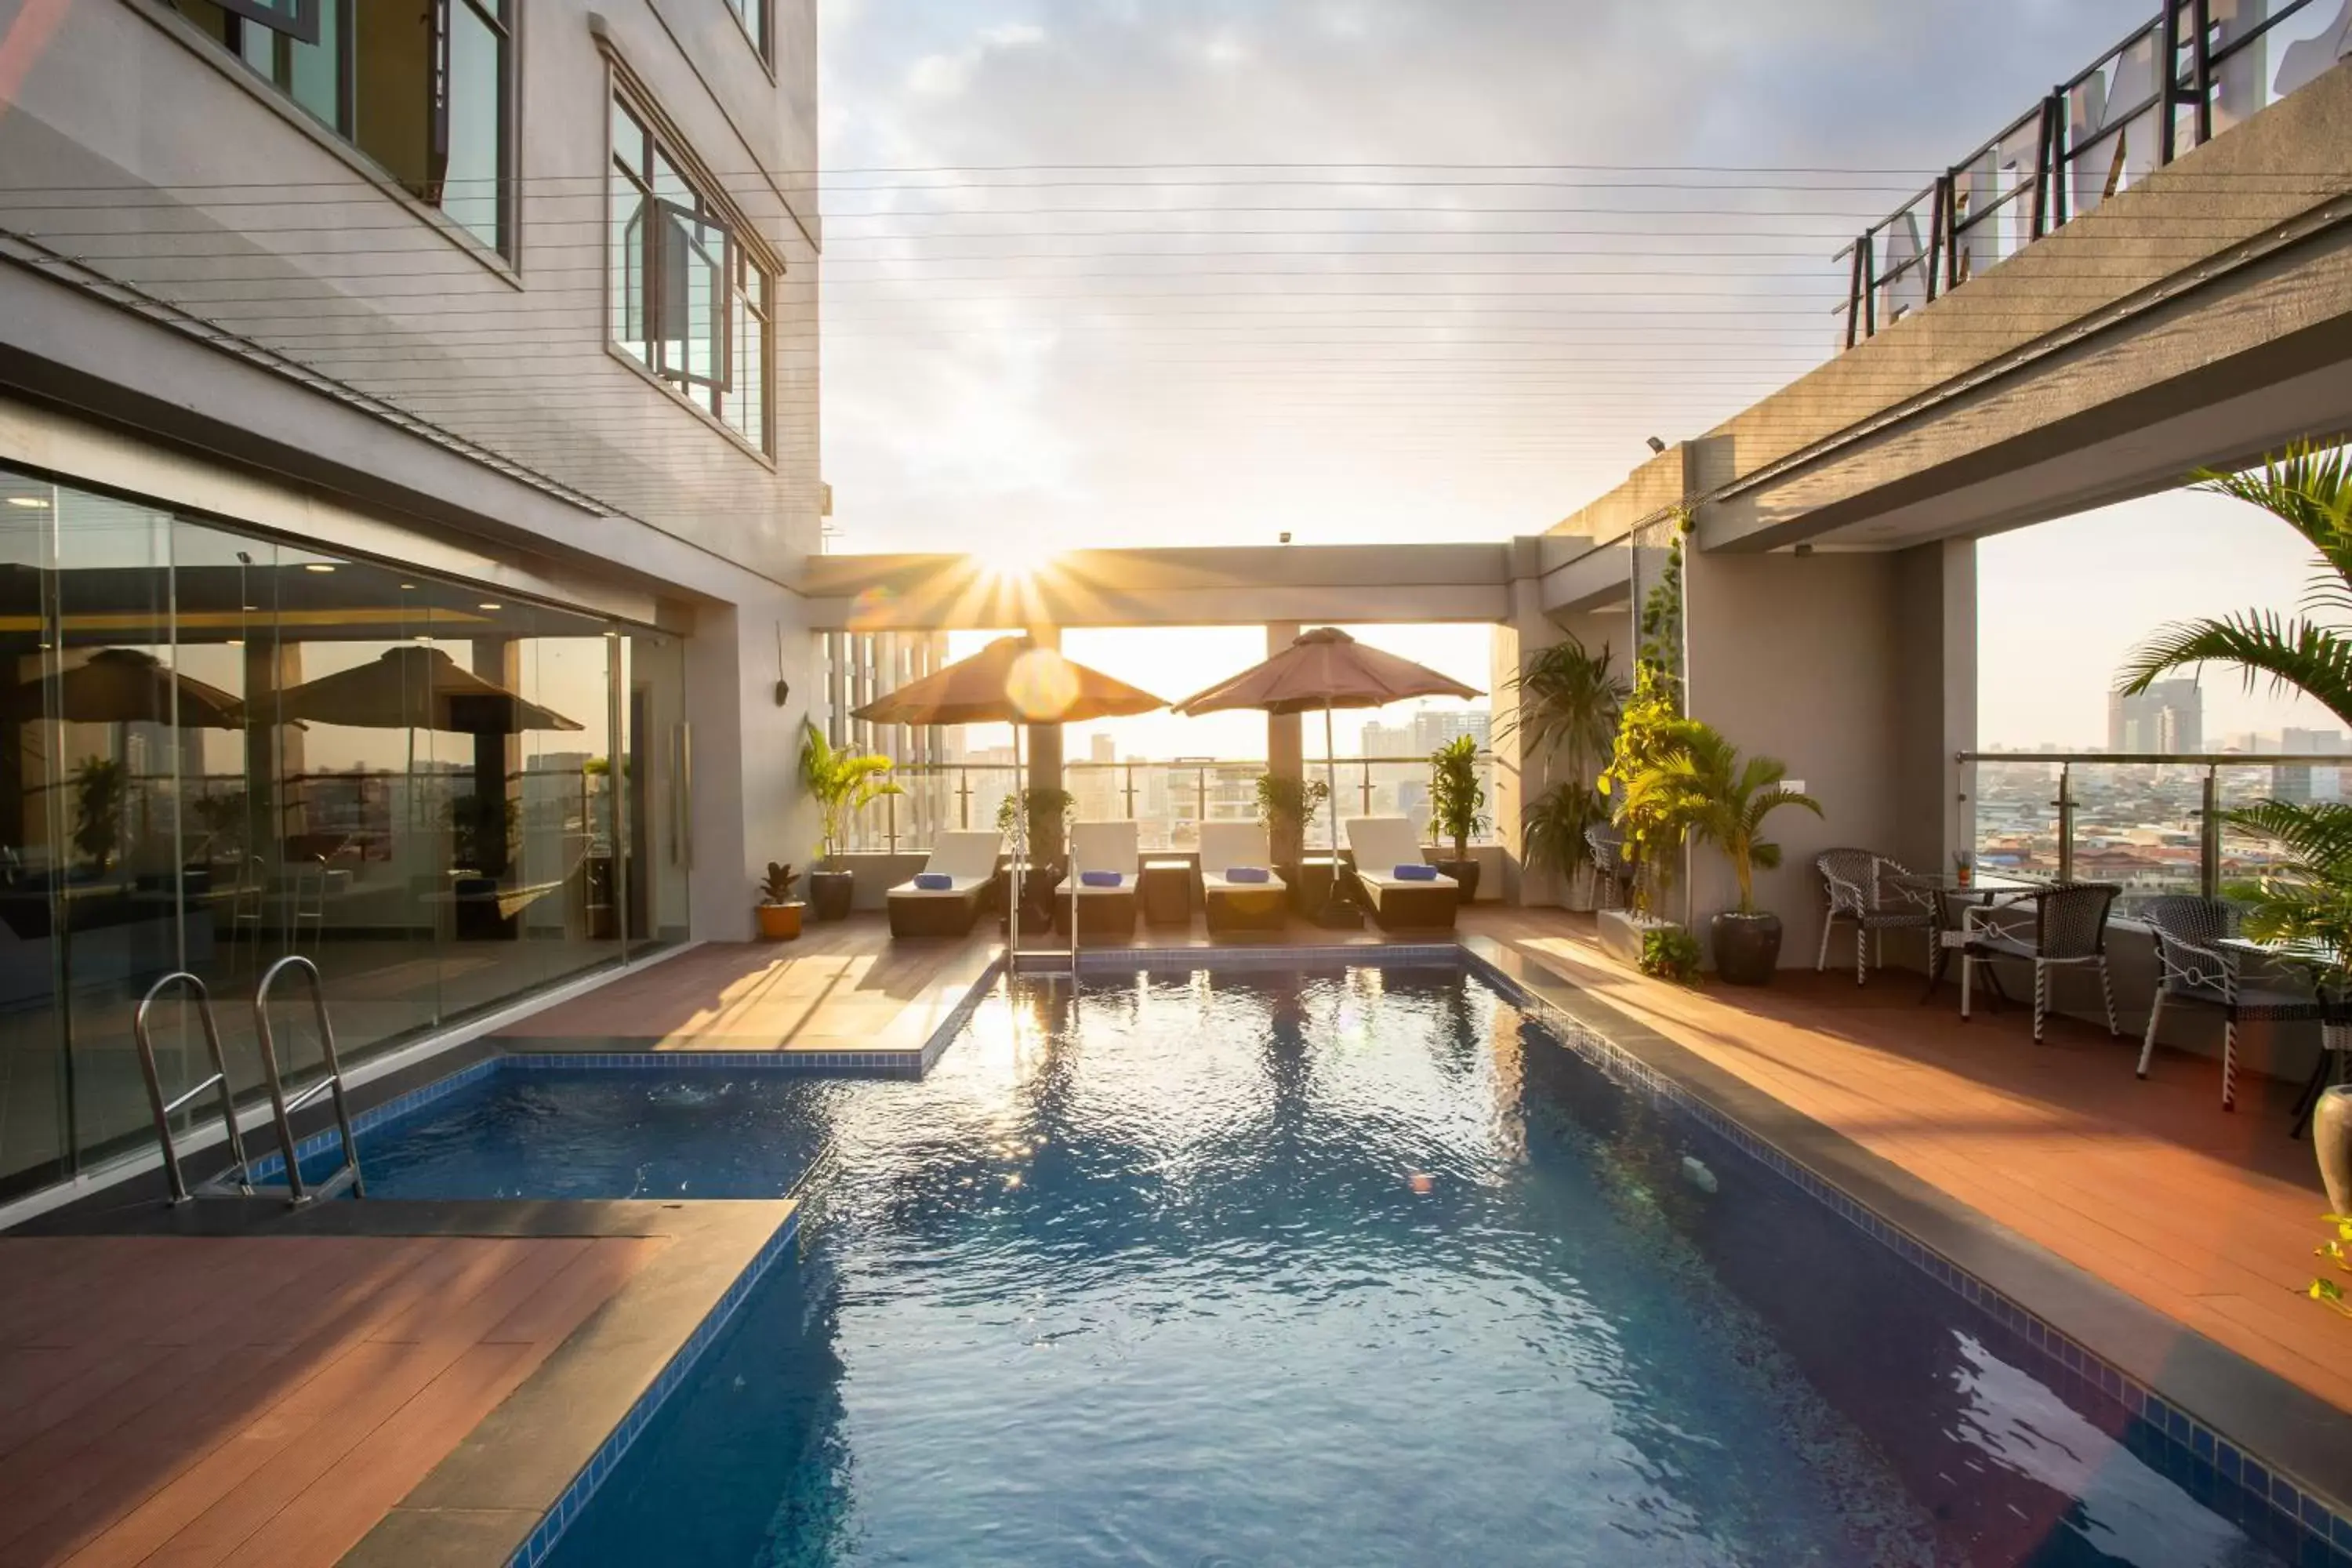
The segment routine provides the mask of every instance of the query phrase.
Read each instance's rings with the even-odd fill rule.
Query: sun
[[[987,577],[999,581],[1024,580],[1035,577],[1051,566],[1055,557],[1055,552],[1031,539],[1009,538],[997,541],[971,553]]]

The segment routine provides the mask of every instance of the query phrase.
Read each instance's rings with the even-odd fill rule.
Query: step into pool
[[[821,1163],[796,1256],[775,1266],[552,1545],[548,1562],[588,1565],[1265,1563],[2267,1564],[2298,1560],[2276,1516],[2208,1483],[2160,1437],[2052,1370],[2050,1355],[1704,1123],[1610,1074],[1483,975],[1459,965],[1308,972],[1172,972],[996,989],[922,1081],[837,1081],[724,1070],[551,1069],[493,1074],[362,1141],[372,1191],[388,1196],[774,1197]]]

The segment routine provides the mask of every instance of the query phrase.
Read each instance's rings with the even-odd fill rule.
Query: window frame
[[[290,109],[301,122],[322,129],[341,151],[359,161],[379,182],[434,213],[456,233],[508,268],[518,264],[520,254],[519,117],[520,6],[517,0],[428,0],[425,18],[427,33],[425,179],[422,190],[396,175],[357,141],[357,6],[371,0],[292,0],[297,11],[290,14],[268,0],[209,0],[229,24],[226,38],[215,37],[179,11],[171,0],[155,0],[175,27],[198,40],[209,58],[226,57],[226,66],[241,80],[257,84],[271,100]],[[453,104],[449,87],[453,6],[465,6],[499,40],[495,236],[487,237],[444,205]],[[288,40],[318,47],[325,37],[322,19],[334,6],[335,117],[322,117],[272,69],[265,70],[247,53],[247,27],[258,29],[272,39],[273,58]]]
[[[721,0],[726,9],[732,15],[763,66],[772,68],[773,9],[772,0]]]
[[[774,300],[782,266],[738,208],[710,193],[716,187],[674,134],[616,77],[609,92],[605,255],[607,346],[622,359],[764,461],[774,460]],[[719,237],[708,334],[671,333],[668,269],[674,257],[664,237],[674,229],[682,237],[677,249],[711,258],[707,233]],[[760,329],[758,353],[748,357],[740,352],[736,316],[739,300]],[[738,426],[730,411],[747,385],[756,390],[756,428]],[[625,191],[633,205],[634,239],[625,235],[616,197]],[[709,343],[713,362],[709,374],[697,371],[691,345]],[[620,142],[624,121],[641,145],[625,151]],[[673,181],[692,205],[663,191]],[[677,363],[672,364],[667,344],[678,343]],[[627,336],[633,320],[642,336]],[[751,379],[739,386],[739,372]]]

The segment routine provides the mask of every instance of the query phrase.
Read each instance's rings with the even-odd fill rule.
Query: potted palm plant
[[[1076,805],[1076,797],[1068,791],[1054,787],[1032,785],[1016,795],[1007,794],[999,803],[995,825],[1000,834],[1011,838],[1025,804],[1030,861],[1018,895],[1024,922],[1033,921],[1041,926],[1059,919],[1050,891],[1061,878],[1059,868],[1038,859],[1039,847],[1063,838],[1062,827]],[[1003,922],[1013,902],[1013,897],[1000,899],[1000,924]]]
[[[2310,955],[2303,961],[2322,994],[2342,998],[2352,990],[2352,804],[2272,800],[2222,814],[2224,822],[2270,840],[2284,852],[2284,863],[2265,878],[2245,921],[2249,936],[2299,945]],[[2163,627],[2135,652],[2123,673],[2122,692],[2138,693],[2174,670],[2213,663],[2237,667],[2250,684],[2265,678],[2277,688],[2302,693],[2352,723],[2352,644],[2338,625],[2306,617],[2287,620],[2258,607],[2224,617],[2184,621]],[[2198,489],[2228,496],[2269,512],[2295,531],[2316,552],[2309,604],[2338,608],[2352,599],[2352,465],[2344,447],[2302,441],[2243,474],[2200,470]],[[2352,1243],[2352,1086],[2324,1092],[2314,1109],[2313,1140],[2340,1237],[2322,1249],[2347,1268],[2346,1243]],[[2312,1284],[2311,1295],[2347,1310],[2345,1289],[2324,1278]]]
[[[793,941],[802,934],[804,903],[792,898],[793,886],[799,880],[798,875],[789,864],[771,862],[760,888],[761,900],[755,912],[762,936],[771,941]]]
[[[1490,826],[1485,812],[1486,795],[1478,768],[1478,742],[1466,734],[1437,749],[1431,756],[1431,828],[1433,842],[1452,841],[1453,858],[1439,862],[1439,870],[1460,884],[1460,900],[1465,903],[1475,900],[1480,868],[1468,853],[1468,841]]]
[[[1326,780],[1307,780],[1286,774],[1268,773],[1258,775],[1255,781],[1256,814],[1267,832],[1269,858],[1277,866],[1295,868],[1303,859],[1307,835],[1330,791]]]
[[[1601,765],[1612,751],[1621,711],[1630,691],[1624,680],[1613,672],[1612,650],[1605,643],[1596,654],[1572,636],[1531,656],[1508,685],[1517,697],[1517,710],[1495,726],[1497,741],[1519,734],[1537,761],[1539,787],[1522,810],[1522,858],[1528,870],[1557,876],[1570,908],[1591,907],[1593,871],[1586,845],[1586,830],[1607,820],[1607,803],[1595,786]],[[1563,780],[1550,785],[1556,756]]]
[[[804,740],[800,760],[801,778],[821,814],[823,868],[808,873],[810,901],[818,921],[839,921],[849,914],[855,889],[854,874],[840,864],[849,826],[856,813],[877,799],[904,793],[887,775],[894,764],[889,757],[835,749],[813,721],[804,721]]]
[[[1708,724],[1680,719],[1668,727],[1661,754],[1628,784],[1627,810],[1675,828],[1685,839],[1716,846],[1731,863],[1738,889],[1737,907],[1712,918],[1709,934],[1717,971],[1727,983],[1766,984],[1775,972],[1783,933],[1779,916],[1755,907],[1753,879],[1756,868],[1772,869],[1781,862],[1780,847],[1760,837],[1764,819],[1782,806],[1798,806],[1821,816],[1820,805],[1809,795],[1783,787],[1787,766],[1778,759],[1761,756],[1742,759],[1737,748]]]

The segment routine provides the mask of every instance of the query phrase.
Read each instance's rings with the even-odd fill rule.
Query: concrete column
[[[1302,779],[1305,773],[1302,715],[1269,713],[1266,720],[1267,772],[1274,776]],[[1270,622],[1265,626],[1266,651],[1269,658],[1289,647],[1303,628],[1298,622]],[[1281,842],[1269,842],[1270,858],[1279,865],[1295,864],[1303,851],[1297,833],[1283,833]]]
[[[507,873],[515,851],[506,830],[507,812],[487,805],[494,798],[520,801],[521,738],[516,733],[478,732],[472,736],[475,798],[480,803],[479,840],[483,863],[478,868],[486,876],[498,877]],[[520,641],[509,636],[471,638],[470,673],[510,691],[520,691]]]
[[[273,866],[282,858],[291,782],[304,769],[303,730],[276,723],[278,692],[302,684],[301,645],[298,642],[281,643],[255,630],[249,637],[245,651],[245,698],[249,721],[244,732],[248,853]],[[403,805],[413,782],[404,779],[400,786]]]
[[[1927,542],[1895,555],[1906,636],[1900,713],[1901,771],[1898,786],[1899,827],[1888,853],[1922,870],[1950,867],[1953,855],[1974,847],[1974,764],[1957,763],[1954,753],[1977,746],[1977,668],[1976,549],[1972,539]]]
[[[1032,789],[1058,790],[1064,788],[1064,727],[1060,722],[1025,725],[1028,770],[1025,786]],[[1064,837],[1060,816],[1052,815],[1034,823],[1033,858],[1038,862],[1057,861],[1064,857]],[[1038,647],[1059,650],[1062,641],[1058,627],[1031,627],[1028,634]]]

